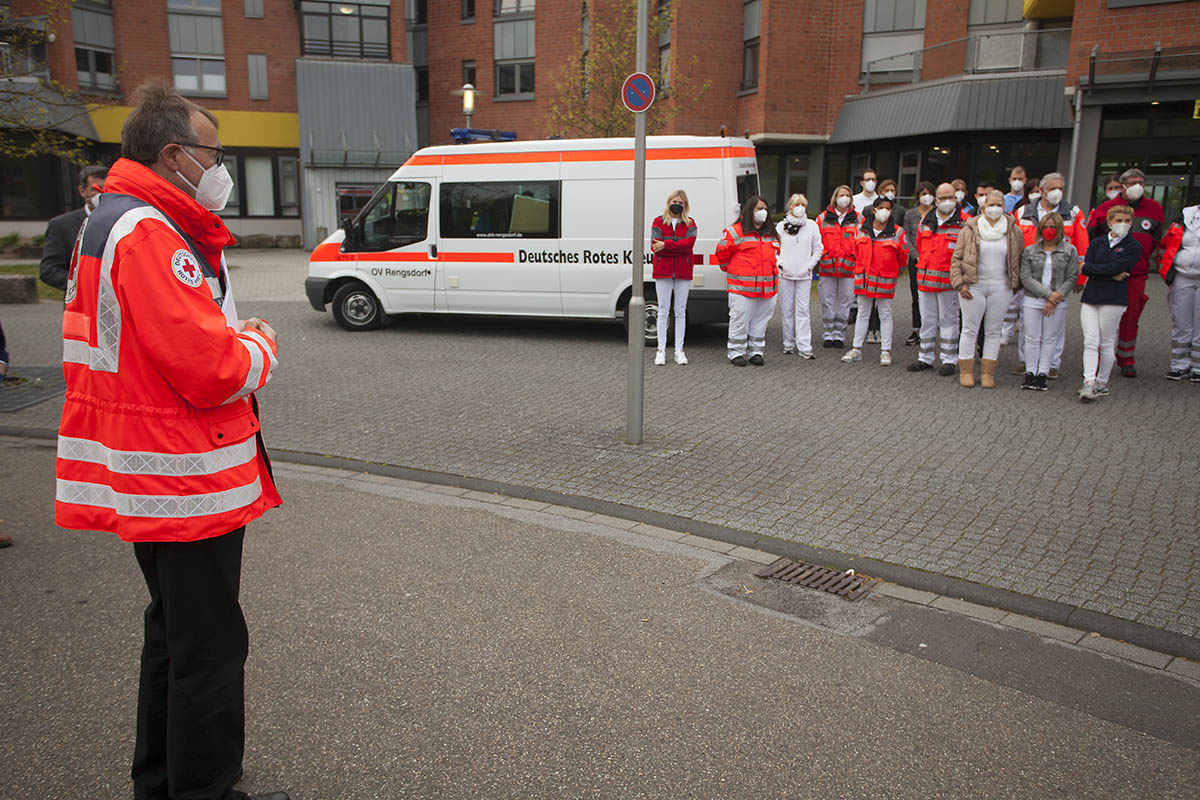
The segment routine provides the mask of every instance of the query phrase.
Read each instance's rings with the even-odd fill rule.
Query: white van
[[[330,304],[336,321],[347,330],[376,329],[388,315],[411,313],[507,315],[624,319],[632,285],[632,189],[634,141],[629,138],[490,143],[428,147],[417,152],[383,185],[358,215],[313,250],[305,287],[311,305],[320,312]],[[657,309],[651,276],[650,227],[653,217],[662,214],[670,191],[685,189],[698,229],[695,269],[688,316],[694,322],[728,321],[725,278],[711,254],[746,198],[758,193],[755,151],[748,138],[659,136],[647,138],[645,248],[646,318],[642,321],[648,340],[654,340]]]

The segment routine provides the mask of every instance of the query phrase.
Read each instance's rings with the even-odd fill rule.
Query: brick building
[[[674,20],[650,45],[649,61],[663,66],[666,104],[673,78],[708,86],[700,101],[681,103],[663,133],[748,133],[758,147],[761,189],[776,205],[798,190],[820,205],[838,183],[854,186],[866,165],[900,181],[901,196],[910,197],[918,180],[990,179],[1004,185],[1009,167],[1022,163],[1033,176],[1056,169],[1068,176],[1068,193],[1075,202],[1090,208],[1100,195],[1098,176],[1136,165],[1148,174],[1148,191],[1171,208],[1200,200],[1200,0],[853,0],[810,2],[775,0],[650,0],[651,9],[669,6]],[[10,0],[9,25],[21,18],[56,34],[26,61],[32,74],[48,76],[104,105],[85,115],[92,159],[114,159],[128,92],[147,76],[166,76],[218,114],[238,189],[227,217],[235,233],[302,234],[308,246],[358,206],[384,176],[418,146],[451,141],[450,129],[463,126],[462,85],[477,88],[471,127],[515,131],[519,138],[541,138],[554,132],[549,111],[569,60],[587,48],[591,21],[612,13],[613,0],[361,0],[343,3],[273,0]],[[44,158],[4,164],[0,221],[41,220],[72,205],[70,166]]]

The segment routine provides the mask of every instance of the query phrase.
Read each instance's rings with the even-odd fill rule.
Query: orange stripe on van
[[[430,258],[425,251],[392,252],[342,253],[338,243],[325,243],[317,247],[310,256],[310,261],[366,261],[389,262],[411,262],[434,263],[438,261],[453,262],[504,263],[513,263],[516,259],[514,253],[476,252],[441,252],[438,258]]]
[[[441,252],[438,260],[448,262],[471,262],[494,263],[512,263],[516,260],[513,253],[487,253],[465,252]]]
[[[414,155],[405,162],[404,166],[422,166],[486,164],[537,163],[611,161],[632,161],[634,157],[633,149],[611,149],[603,150],[468,153],[444,155]],[[646,150],[647,160],[685,160],[731,158],[738,157],[755,158],[754,147],[698,147],[694,148],[658,148]]]

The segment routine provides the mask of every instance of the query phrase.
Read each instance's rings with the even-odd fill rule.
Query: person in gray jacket
[[[1020,263],[1020,273],[1024,294],[1022,305],[1022,319],[1026,372],[1021,388],[1043,391],[1048,389],[1048,376],[1056,351],[1058,338],[1065,325],[1068,297],[1079,275],[1079,257],[1075,247],[1065,241],[1063,220],[1058,213],[1048,213],[1037,223],[1037,239],[1023,250]]]

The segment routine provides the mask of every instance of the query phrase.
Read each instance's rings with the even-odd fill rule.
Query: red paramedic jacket
[[[901,267],[908,261],[908,247],[903,228],[890,219],[882,231],[875,232],[872,221],[865,221],[856,238],[856,254],[854,284],[854,293],[868,297],[893,299]]]
[[[234,240],[220,219],[144,165],[120,158],[108,174],[105,194],[82,228],[72,255],[63,321],[63,365],[67,391],[59,430],[55,521],[64,528],[110,531],[127,541],[190,541],[223,535],[246,524],[281,502],[270,472],[252,393],[267,383],[276,364],[276,346],[256,330],[238,332],[229,326],[219,304],[225,293],[220,274],[220,252]]]
[[[837,209],[831,205],[816,218],[822,239],[823,252],[818,269],[819,277],[852,278],[854,274],[855,240],[859,230],[861,218],[852,206],[848,208],[845,216],[839,225]]]
[[[960,208],[955,210],[947,220],[939,225],[936,209],[930,211],[920,223],[917,236],[917,249],[919,254],[917,266],[917,279],[918,291],[929,292],[951,291],[950,265],[959,235],[969,215],[964,215]]]
[[[776,238],[755,232],[745,235],[739,220],[726,230],[716,249],[715,256],[722,270],[727,271],[727,292],[754,298],[771,298],[778,292],[778,271],[777,266],[780,244]]]
[[[691,280],[693,276],[694,248],[697,237],[697,229],[694,218],[687,225],[681,220],[675,223],[665,222],[661,216],[656,216],[653,222],[651,232],[651,242],[660,241],[664,243],[663,249],[653,255],[653,278],[658,279],[670,278],[684,280]]]

